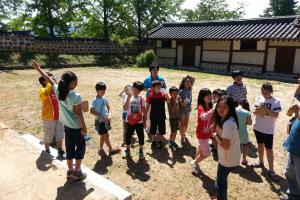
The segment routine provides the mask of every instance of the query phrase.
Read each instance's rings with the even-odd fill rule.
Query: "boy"
[[[140,148],[139,151],[139,157],[140,159],[144,159],[143,147],[144,143],[144,124],[146,123],[145,104],[145,99],[141,96],[140,95],[141,91],[143,91],[144,87],[142,82],[137,81],[137,82],[133,82],[132,93],[128,93],[128,96],[125,103],[123,107],[126,112],[126,119],[125,138],[126,148],[124,152],[123,158],[126,158],[130,156],[130,147],[133,133],[136,131],[139,143]]]
[[[62,142],[64,138],[64,128],[62,123],[58,121],[59,119],[59,111],[58,100],[53,90],[51,83],[47,82],[43,76],[39,77],[39,81],[42,86],[38,91],[40,100],[42,104],[42,116],[44,131],[44,139],[45,151],[49,153],[50,153],[50,147],[49,149],[50,144],[53,140],[54,136],[56,140],[57,141],[58,153],[59,157],[63,157],[64,153],[65,153],[62,149]],[[53,75],[51,73],[47,72],[46,73],[49,77],[53,79]]]
[[[273,90],[273,86],[269,82],[262,84],[261,91],[261,96],[256,99],[255,106],[254,114],[256,115],[254,126],[254,130],[256,138],[258,145],[259,163],[254,164],[251,166],[257,168],[264,167],[264,149],[266,149],[267,158],[269,166],[269,170],[268,175],[275,181],[279,181],[279,178],[274,171],[273,165],[274,161],[273,152],[273,140],[275,129],[275,123],[281,111],[281,106],[280,101],[276,98],[272,96]]]
[[[180,101],[178,96],[179,92],[179,90],[177,87],[173,86],[169,89],[170,99],[170,100],[168,103],[169,119],[171,131],[170,138],[170,148],[174,148],[177,149],[178,147],[178,146],[175,141],[177,132],[179,129],[180,114],[179,109],[179,101]]]
[[[166,125],[165,121],[166,117],[165,110],[165,103],[168,97],[166,94],[161,92],[162,84],[160,81],[153,81],[152,84],[152,92],[150,92],[148,96],[146,101],[147,103],[146,110],[146,114],[147,114],[151,105],[150,118],[150,133],[152,136],[152,141],[151,148],[153,149],[157,146],[158,148],[162,148],[163,146],[164,137],[163,137],[166,133]],[[157,127],[159,131],[158,141],[155,141],[156,138],[155,138]]]
[[[121,149],[119,148],[113,148],[111,145],[109,138],[108,130],[111,130],[110,123],[111,118],[109,113],[110,111],[110,107],[107,100],[104,96],[106,91],[106,85],[102,82],[98,82],[95,87],[97,94],[97,95],[92,101],[92,105],[90,109],[90,113],[95,116],[95,128],[98,133],[100,137],[100,147],[98,153],[101,158],[103,158],[107,157],[107,155],[103,148],[104,144],[106,144],[109,149],[109,154],[110,156],[115,154],[120,153]]]
[[[234,81],[234,83],[227,88],[227,92],[229,96],[233,98],[234,102],[237,104],[243,104],[243,106],[246,110],[250,111],[249,102],[248,104],[247,95],[247,89],[245,85],[243,83],[243,72],[239,70],[237,70],[232,72],[232,77]]]

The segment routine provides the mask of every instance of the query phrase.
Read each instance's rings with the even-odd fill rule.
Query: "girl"
[[[86,179],[86,174],[81,172],[81,162],[84,157],[85,151],[86,146],[84,137],[87,132],[86,126],[82,111],[81,101],[82,99],[80,95],[74,90],[77,86],[77,77],[74,73],[69,71],[62,74],[61,79],[58,85],[43,71],[35,61],[33,61],[32,66],[35,69],[49,82],[54,86],[55,93],[59,100],[59,120],[64,124],[65,134],[66,156],[68,168],[67,175],[67,179],[82,180]],[[73,169],[73,161],[75,158],[75,169]]]
[[[181,141],[182,145],[186,143],[186,136],[185,136],[188,126],[190,113],[192,109],[191,110],[192,100],[192,88],[195,80],[193,77],[186,75],[182,80],[180,85],[179,87],[180,107],[180,129]]]
[[[218,163],[216,183],[217,199],[227,200],[227,187],[228,183],[227,179],[229,174],[233,168],[239,165],[240,161],[240,154],[241,156],[238,128],[239,128],[237,115],[235,108],[235,104],[232,98],[227,95],[220,97],[215,110],[213,116],[216,127],[216,135],[214,136],[217,142],[218,146]]]
[[[198,108],[197,106],[198,114],[198,122],[196,131],[196,135],[198,139],[198,147],[195,158],[191,163],[193,174],[197,174],[202,171],[198,165],[198,163],[211,155],[211,153],[209,145],[209,138],[211,137],[212,133],[211,127],[212,123],[212,119],[211,121],[213,111],[212,106],[213,108],[212,101],[212,94],[210,90],[206,88],[200,90],[198,97]]]

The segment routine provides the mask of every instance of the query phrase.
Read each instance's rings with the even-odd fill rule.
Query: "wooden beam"
[[[230,72],[230,68],[232,63],[233,47],[233,40],[231,40],[230,44],[229,59],[228,65],[227,68],[227,72]]]
[[[262,73],[265,73],[266,72],[267,64],[268,55],[269,45],[269,40],[266,40],[265,46],[264,61],[262,71]]]

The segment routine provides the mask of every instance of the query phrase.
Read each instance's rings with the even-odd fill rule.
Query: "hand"
[[[38,69],[39,68],[39,64],[34,60],[32,62],[32,66],[34,69]]]
[[[81,133],[83,136],[87,135],[87,130],[85,126],[83,128],[82,126]]]

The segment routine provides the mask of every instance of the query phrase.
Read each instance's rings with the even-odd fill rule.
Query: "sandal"
[[[264,163],[258,162],[256,163],[252,163],[250,166],[253,168],[263,168],[264,167]]]
[[[273,181],[276,182],[280,182],[280,177],[273,171],[268,171],[268,174]]]
[[[98,155],[102,158],[108,157],[107,156],[106,152],[102,149],[98,151]]]
[[[121,149],[118,147],[114,148],[109,152],[110,157],[111,156],[117,154],[121,152]]]
[[[247,166],[248,165],[248,161],[247,160],[243,160],[241,163],[242,165]]]

